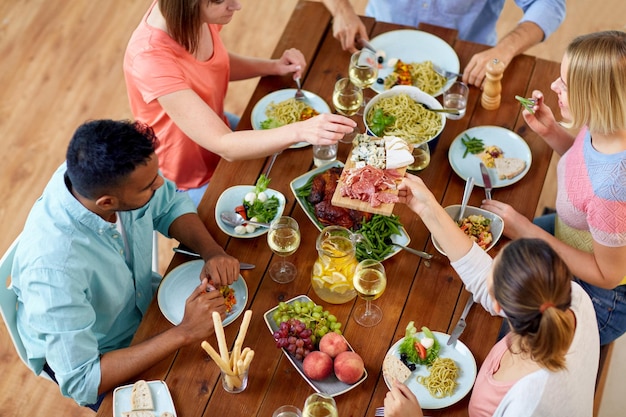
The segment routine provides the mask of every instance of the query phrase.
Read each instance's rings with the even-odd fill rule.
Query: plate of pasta
[[[296,89],[284,89],[275,91],[267,95],[258,101],[251,112],[251,121],[253,128],[257,130],[268,129],[281,126],[299,121],[305,120],[321,113],[330,113],[331,111],[329,106],[322,98],[315,94],[306,90],[302,90],[307,99],[306,102],[302,101],[297,101],[294,97]],[[308,146],[309,142],[299,142],[289,147],[292,148],[300,148]]]
[[[404,382],[411,391],[416,395],[423,409],[441,409],[454,404],[463,399],[472,388],[477,374],[477,365],[472,353],[459,339],[453,347],[446,344],[450,336],[444,333],[434,331],[433,333],[440,346],[439,357],[440,361],[436,361],[430,368],[423,365],[417,365],[415,369]],[[438,384],[443,384],[447,382],[438,380],[438,375],[455,372],[454,366],[456,366],[457,377],[449,395],[435,397],[424,384],[431,384],[430,389],[435,392]],[[400,359],[399,347],[402,342],[401,338],[386,353]],[[383,372],[384,381],[391,390],[392,384],[391,377]]]
[[[458,73],[460,66],[458,56],[452,47],[441,38],[426,32],[415,30],[397,30],[384,33],[370,40],[370,44],[378,51],[383,51],[383,61],[379,70],[378,77],[381,82],[374,83],[371,88],[380,93],[388,89],[393,85],[389,81],[388,77],[394,73],[405,80],[409,78],[409,85],[414,85],[436,97],[441,95],[457,78],[444,79],[434,72],[431,64],[435,64],[449,71]],[[399,61],[406,66],[397,65]],[[387,78],[387,84],[383,81]],[[403,77],[404,73],[408,77]]]

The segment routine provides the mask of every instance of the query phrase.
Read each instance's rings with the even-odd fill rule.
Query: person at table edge
[[[75,400],[78,404],[97,409],[105,394],[184,346],[202,341],[213,333],[212,311],[217,311],[225,318],[226,309],[220,291],[209,291],[209,276],[214,286],[230,284],[239,278],[239,261],[225,253],[208,232],[187,195],[176,191],[175,185],[160,175],[155,150],[157,140],[151,128],[138,122],[103,120],[85,122],[75,132],[68,147],[66,160],[53,175],[42,195],[34,204],[19,239],[12,270],[13,287],[18,297],[17,327],[27,351],[29,367],[38,375],[43,369],[58,382],[62,394]],[[201,254],[206,261],[198,281],[198,286],[186,301],[183,322],[143,342],[130,346],[131,341],[152,300],[161,277],[151,271],[153,229],[172,237]]]
[[[422,22],[458,30],[460,39],[493,46],[491,48],[474,55],[463,71],[463,81],[478,87],[482,85],[486,72],[486,64],[494,59],[499,59],[507,66],[515,56],[546,39],[557,29],[565,18],[566,8],[565,0],[515,0],[516,4],[523,10],[524,14],[516,27],[498,41],[496,31],[496,24],[506,0],[369,0],[365,10],[366,15],[381,21],[416,27]],[[357,49],[356,40],[360,38],[369,39],[365,27],[353,8],[349,0],[322,0],[333,16],[333,35],[341,42],[343,49],[353,52]]]

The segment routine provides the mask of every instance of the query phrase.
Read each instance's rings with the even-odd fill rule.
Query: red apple
[[[313,380],[322,380],[328,377],[332,373],[333,367],[333,359],[327,354],[320,351],[312,351],[304,358],[303,365],[303,371],[307,377]]]
[[[357,353],[350,351],[339,353],[334,362],[334,370],[335,374],[339,380],[347,384],[354,384],[362,377],[364,370],[364,363],[361,357]]]
[[[329,332],[324,335],[320,340],[319,345],[319,350],[323,352],[328,354],[331,358],[335,358],[339,353],[344,352],[348,350],[348,345],[345,338],[341,335],[334,332]]]

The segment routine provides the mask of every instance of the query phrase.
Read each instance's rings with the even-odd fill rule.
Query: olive
[[[378,84],[382,84],[384,83],[384,79],[380,77],[378,78],[376,79],[378,80],[376,80]]]
[[[378,56],[377,60],[379,64],[382,64],[384,61],[384,57],[382,56]]]

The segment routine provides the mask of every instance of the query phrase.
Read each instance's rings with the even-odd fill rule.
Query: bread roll
[[[146,410],[154,410],[154,405],[149,385],[145,380],[139,380],[133,385],[131,395],[131,411]],[[131,416],[134,417],[145,417],[143,416]]]

